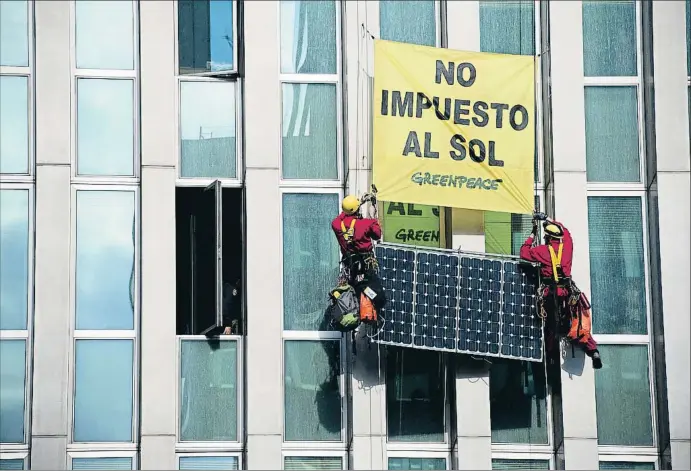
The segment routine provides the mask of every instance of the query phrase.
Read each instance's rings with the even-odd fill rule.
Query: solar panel
[[[519,261],[516,257],[464,253],[445,250],[411,247],[387,243],[378,245],[375,250],[380,267],[380,276],[389,301],[380,314],[385,320],[380,332],[372,339],[378,343],[484,356],[494,356],[542,362],[543,338],[542,322],[537,313],[538,278],[535,265]]]

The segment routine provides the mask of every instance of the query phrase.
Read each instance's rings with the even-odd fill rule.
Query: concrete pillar
[[[141,99],[141,247],[141,331],[140,335],[141,371],[140,421],[141,425],[140,469],[175,469],[177,365],[176,334],[176,297],[175,192],[177,150],[176,141],[176,124],[178,120],[175,108],[175,34],[174,30],[175,6],[172,2],[140,2]]]
[[[71,169],[70,164],[71,128],[70,98],[71,90],[70,35],[70,4],[63,2],[35,2],[35,17],[36,137],[36,201],[35,292],[32,405],[31,469],[66,469],[66,451],[68,439],[69,410],[66,398],[70,395],[68,365],[71,351],[70,274],[70,212],[71,198],[70,189]]]
[[[691,421],[689,417],[689,390],[688,385],[691,380],[688,363],[691,352],[687,334],[691,328],[688,313],[691,308],[691,300],[688,288],[691,281],[688,271],[679,267],[688,267],[691,262],[688,249],[691,242],[689,236],[690,162],[688,92],[686,63],[689,46],[686,39],[685,2],[653,2],[653,51],[655,90],[655,121],[657,168],[657,184],[659,215],[659,244],[666,361],[667,395],[672,469],[691,469]]]
[[[590,296],[589,248],[585,138],[585,110],[584,106],[582,2],[551,2],[550,7],[550,33],[553,141],[555,218],[568,214],[568,220],[564,221],[573,235],[577,252],[573,262],[573,276],[582,290]],[[563,453],[565,460],[565,469],[598,469],[597,423],[595,409],[595,390],[593,370],[589,361],[585,361],[584,371],[581,376],[571,376],[562,370]]]
[[[244,106],[246,177],[246,233],[252,235],[246,242],[247,279],[263,281],[247,284],[246,392],[247,424],[247,469],[282,469],[282,443],[284,410],[282,361],[283,353],[282,330],[282,297],[266,293],[281,293],[283,280],[280,266],[282,241],[281,222],[281,197],[279,189],[279,160],[282,130],[281,123],[279,24],[279,2],[244,2],[245,63]]]

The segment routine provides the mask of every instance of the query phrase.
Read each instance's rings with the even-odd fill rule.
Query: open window
[[[176,188],[177,322],[177,335],[219,335],[229,328],[232,334],[243,334],[243,215],[243,200],[242,189],[222,187],[218,180],[205,188],[193,187]]]

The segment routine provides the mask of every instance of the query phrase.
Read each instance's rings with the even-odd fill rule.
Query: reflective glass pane
[[[593,331],[597,333],[614,334],[647,334],[645,271],[645,264],[643,248],[642,203],[640,197],[588,197],[588,207],[590,268],[593,314]]]
[[[84,191],[77,191],[76,268],[76,328],[85,330],[106,329],[115,329],[126,330],[134,328],[135,266],[134,247],[136,238],[135,229],[135,193],[131,191]]]
[[[72,470],[132,470],[132,458],[128,457],[100,457],[96,458],[72,458]]]
[[[587,1],[583,2],[583,42],[584,72],[585,76],[637,76],[636,23],[635,1],[631,0]]]
[[[283,194],[282,220],[283,224],[283,286],[284,330],[327,330],[328,324],[324,315],[325,303],[325,295],[337,280],[340,262],[338,245],[331,227],[331,222],[338,213],[339,207],[339,198],[337,194],[293,194]]]
[[[27,174],[29,169],[29,152],[28,77],[22,76],[6,76],[0,76],[0,173]],[[2,5],[8,1],[1,1]]]
[[[492,459],[492,470],[535,470],[542,469],[549,470],[549,460],[533,460],[511,459]]]
[[[79,78],[77,82],[77,170],[80,175],[100,175],[123,176],[133,175],[134,169],[134,113],[133,108],[134,94],[134,82],[130,80],[100,79],[91,79]]]
[[[639,149],[638,106],[635,87],[601,87],[587,86],[585,90],[586,165],[588,182],[640,182],[640,158]]]
[[[396,1],[383,1],[379,3],[380,19],[380,39],[430,46],[435,46],[437,37],[436,28],[437,16],[435,10],[435,0],[398,0]]]
[[[222,82],[182,82],[180,91],[181,177],[236,178],[236,111],[235,84],[231,82]]]
[[[74,442],[132,442],[133,407],[133,352],[134,344],[132,340],[93,340],[77,339],[75,347],[74,426]]]
[[[284,458],[284,470],[292,470],[296,471],[301,470],[342,470],[343,468],[342,457],[319,457],[311,456],[307,457],[301,456],[288,456]]]
[[[134,66],[134,27],[133,2],[126,0],[78,0],[76,4],[76,32],[76,63],[78,68],[105,69],[123,69],[132,70]]]
[[[0,194],[0,330],[23,330],[27,328],[28,307],[29,229],[29,190],[19,189],[1,189]]]
[[[445,404],[445,392],[444,388],[445,378],[441,354],[437,352],[399,349],[389,351],[386,375],[387,411],[387,428],[389,441],[406,442],[444,442]]]
[[[527,362],[512,360],[493,359],[490,371],[490,394],[492,443],[548,444],[548,414],[546,402],[547,389],[544,365],[540,363]]]
[[[28,8],[28,2],[25,0],[2,0],[0,3],[0,65],[5,66],[28,66],[29,55]]]
[[[285,341],[284,361],[285,369],[285,402],[284,441],[340,441],[342,424],[341,417],[342,409],[340,387],[340,341],[317,341],[300,340],[296,341]]]
[[[0,459],[0,470],[24,470],[24,459]]]
[[[234,456],[184,456],[179,458],[179,470],[238,470],[238,458]]]
[[[687,40],[687,75],[691,77],[691,0],[686,0],[686,20],[687,36],[686,34]]]
[[[24,423],[25,413],[26,352],[25,339],[2,339],[0,343],[0,443],[12,443],[19,444],[25,442],[25,427]]]
[[[234,52],[234,22],[233,1],[227,0],[178,0],[178,43],[180,74],[192,74],[196,73],[229,71],[235,69]]]
[[[283,109],[282,138],[282,163],[283,177],[287,179],[327,179],[334,180],[338,178],[338,156],[336,84],[283,84],[282,88]]]
[[[307,1],[293,0],[282,0],[280,3],[281,21],[281,73],[318,74],[337,74],[336,29],[336,2],[332,0],[311,0]]]
[[[180,440],[185,441],[237,441],[237,405],[238,391],[237,368],[237,345],[235,341],[226,340],[209,342],[205,341],[184,340],[181,347],[180,408],[179,424],[180,428]]]
[[[447,469],[446,459],[442,458],[388,458],[388,470],[443,470]]]
[[[507,54],[514,54],[533,55],[535,50],[534,0],[480,0],[480,51]]]
[[[599,469],[602,470],[655,470],[655,463],[636,462],[608,461],[599,461]]]
[[[600,345],[599,350],[602,356],[604,366],[595,376],[596,407],[599,445],[646,446],[653,445],[648,349],[647,345]]]

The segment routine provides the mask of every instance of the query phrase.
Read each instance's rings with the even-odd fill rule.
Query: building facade
[[[51,1],[1,0],[0,5],[0,469],[691,469],[689,405],[690,214],[691,5],[689,1],[243,1]],[[374,37],[460,50],[536,55],[536,204],[569,227],[576,242],[573,276],[594,303],[594,330],[606,366],[594,372],[587,361],[581,376],[518,361],[485,361],[440,353],[379,348],[360,338],[355,344],[322,326],[326,294],[338,272],[338,250],[329,226],[344,194],[366,192],[371,182],[371,115]],[[524,216],[384,203],[379,210],[387,241],[406,225],[432,231],[431,245],[515,254],[531,228]],[[225,325],[223,300],[232,298],[233,332],[209,342],[202,332],[215,325]]]

